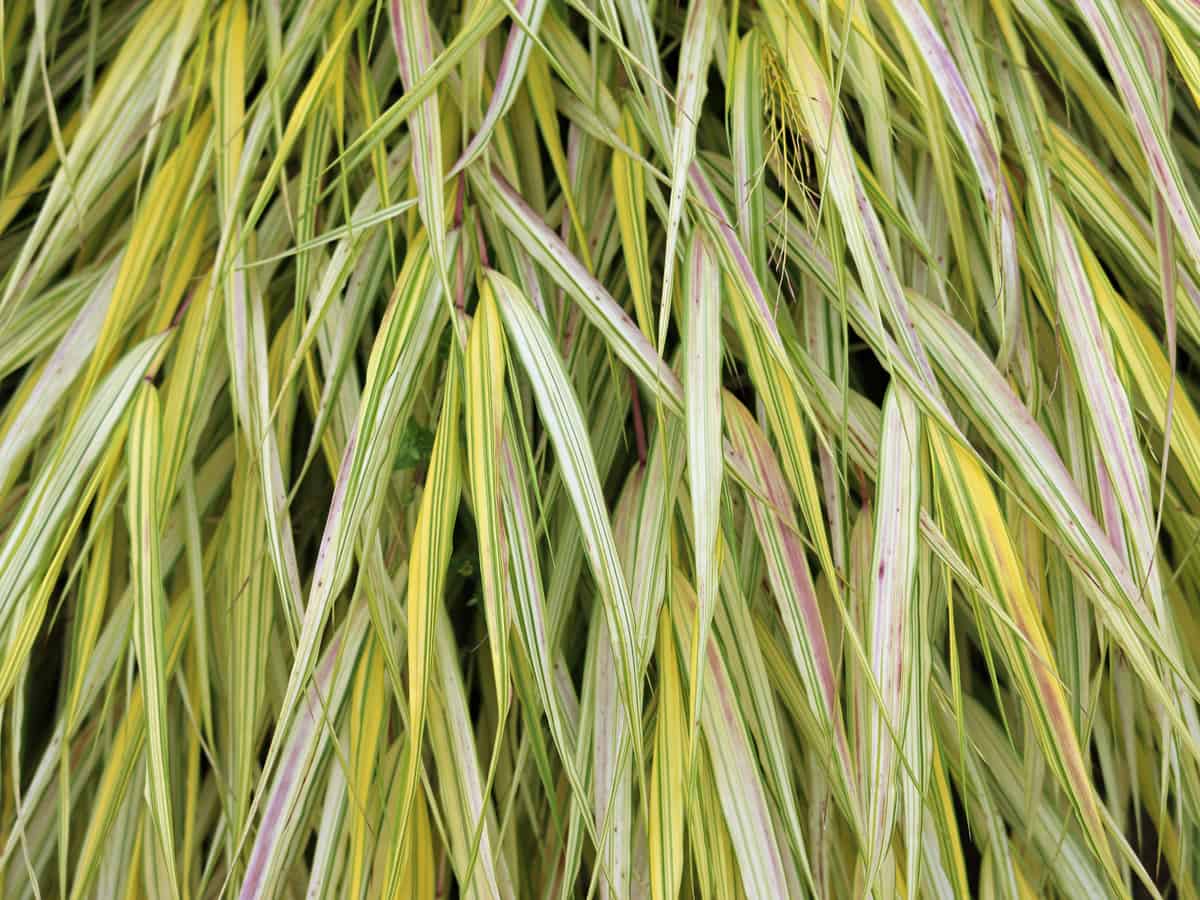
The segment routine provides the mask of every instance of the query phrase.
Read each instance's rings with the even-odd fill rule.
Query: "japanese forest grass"
[[[1200,863],[1200,431],[1194,363],[1200,342],[1200,12],[1187,0],[536,0],[9,2],[0,6],[0,889],[3,897],[705,897],[1196,897]]]

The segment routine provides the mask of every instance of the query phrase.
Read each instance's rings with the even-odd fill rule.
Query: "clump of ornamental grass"
[[[1196,897],[1200,863],[1200,426],[1193,362],[1200,349],[1200,16],[1186,0],[837,0],[524,0],[17,2],[0,4],[0,887],[3,897],[365,898]]]

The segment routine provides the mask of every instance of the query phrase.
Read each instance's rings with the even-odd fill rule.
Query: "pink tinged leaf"
[[[1099,450],[1092,453],[1097,493],[1099,497],[1100,513],[1103,524],[1116,552],[1124,554],[1126,545],[1125,528],[1117,498]]]
[[[1084,405],[1097,435],[1100,453],[1129,525],[1136,557],[1130,562],[1139,583],[1145,578],[1156,611],[1162,597],[1155,567],[1156,548],[1149,482],[1139,447],[1129,400],[1108,352],[1094,297],[1071,230],[1057,207],[1053,213],[1057,292],[1061,320],[1075,363],[1076,375],[1086,401]]]
[[[1001,279],[1004,329],[1001,345],[999,367],[1004,369],[1017,341],[1020,324],[1020,274],[1012,202],[1001,172],[999,155],[992,138],[949,49],[921,4],[916,0],[895,0],[894,4],[928,67],[965,145],[980,182],[988,208],[993,213],[999,233],[998,272]]]
[[[453,167],[448,177],[452,177],[460,173],[482,153],[500,120],[507,112],[517,95],[530,55],[535,49],[534,39],[542,17],[548,5],[548,0],[513,0],[513,9],[517,17],[511,27],[505,49],[500,61],[493,93],[483,120],[478,131]],[[396,2],[411,2],[411,0],[396,0]]]
[[[791,895],[766,796],[758,776],[758,765],[745,734],[726,669],[714,643],[710,642],[707,654],[711,699],[706,702],[705,729],[710,755],[714,760],[714,774],[722,809],[725,814],[747,897],[766,899]]]
[[[1153,199],[1153,222],[1159,258],[1159,273],[1170,371],[1160,469],[1160,488],[1155,533],[1160,523],[1165,496],[1175,402],[1177,355],[1176,290],[1177,276],[1174,250],[1174,235],[1167,201],[1161,189],[1155,189]],[[1159,99],[1158,111],[1164,131],[1169,129],[1171,118],[1171,98],[1166,50],[1162,38],[1145,6],[1126,0],[1123,7],[1128,21],[1145,56],[1150,75]]]
[[[714,236],[718,247],[726,258],[728,268],[734,273],[753,301],[753,306],[759,313],[761,324],[773,347],[782,347],[782,340],[773,313],[755,273],[753,265],[738,238],[734,228],[708,177],[698,163],[693,163],[690,169],[690,179],[707,214],[700,220]]]
[[[1193,262],[1200,265],[1200,228],[1197,224],[1196,213],[1183,189],[1178,164],[1170,149],[1167,132],[1155,107],[1153,86],[1142,50],[1127,39],[1125,19],[1112,0],[1076,0],[1076,5],[1097,41],[1108,70],[1131,120],[1155,184],[1185,247]]]
[[[719,800],[740,872],[744,895],[755,900],[791,896],[788,885],[788,872],[781,854],[766,792],[761,781],[760,767],[749,738],[727,665],[715,638],[710,638],[703,651],[706,658],[701,727],[707,746]],[[673,597],[678,598],[681,616],[675,622],[694,616],[695,599],[687,582],[677,570]],[[694,640],[685,623],[676,632],[686,640]]]
[[[593,766],[593,810],[603,845],[604,864],[600,874],[601,896],[616,898],[629,896],[631,869],[632,811],[631,807],[632,771],[619,758],[621,748],[627,741],[627,719],[622,715],[612,646],[605,628],[596,628],[593,654],[594,720],[592,740]]]
[[[1069,341],[1088,416],[1098,440],[1098,450],[1125,523],[1129,549],[1119,546],[1135,579],[1135,608],[1153,620],[1166,638],[1163,645],[1167,658],[1173,662],[1181,659],[1172,610],[1164,594],[1157,564],[1158,547],[1149,479],[1139,445],[1130,401],[1108,352],[1095,301],[1073,235],[1057,208],[1054,215],[1060,319]],[[1194,728],[1198,711],[1182,682],[1176,682],[1179,712]],[[1120,533],[1110,525],[1110,537]]]
[[[318,783],[316,760],[328,751],[333,726],[346,696],[368,623],[367,606],[360,605],[342,633],[335,637],[326,650],[315,673],[314,681],[298,712],[292,719],[282,757],[276,771],[239,894],[240,900],[251,900],[274,895],[275,883],[285,865],[290,843],[299,824],[308,796]]]
[[[910,633],[916,623],[912,622],[918,549],[916,540],[920,492],[920,418],[914,399],[899,384],[890,389],[884,405],[883,431],[876,488],[875,526],[868,609],[871,671],[879,690],[882,707],[868,699],[866,791],[873,800],[868,821],[869,849],[868,884],[873,884],[891,841],[899,793],[896,745],[904,735],[908,712],[907,683],[914,660],[909,658]]]
[[[791,496],[781,470],[763,434],[747,410],[731,395],[725,394],[725,416],[734,452],[743,459],[742,472],[747,479],[747,494],[756,532],[766,556],[768,579],[779,606],[780,614],[792,653],[803,679],[812,712],[830,737],[835,777],[841,778],[846,796],[853,797],[852,764],[839,705],[835,671],[815,589],[792,505]]]

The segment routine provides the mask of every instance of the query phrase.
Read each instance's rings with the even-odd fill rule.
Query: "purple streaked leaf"
[[[291,723],[263,810],[262,818],[238,895],[240,900],[255,900],[276,895],[278,881],[291,854],[300,849],[292,844],[297,839],[301,813],[308,797],[318,783],[319,768],[327,755],[340,709],[347,695],[369,619],[366,606],[361,604],[323,653],[312,683]]]
[[[724,394],[725,422],[734,452],[742,458],[745,474],[749,479],[748,496],[756,533],[766,558],[768,576],[794,661],[801,675],[812,715],[820,724],[827,744],[822,751],[847,803],[856,804],[852,762],[840,710],[836,675],[824,624],[804,548],[792,508],[791,495],[773,452],[751,415],[734,397]]]

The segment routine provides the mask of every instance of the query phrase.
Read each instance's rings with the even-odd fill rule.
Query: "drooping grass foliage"
[[[149,0],[5,0],[0,7],[0,889],[2,897],[366,898],[1196,897],[1200,866],[1200,521],[1200,7],[1187,0]]]

